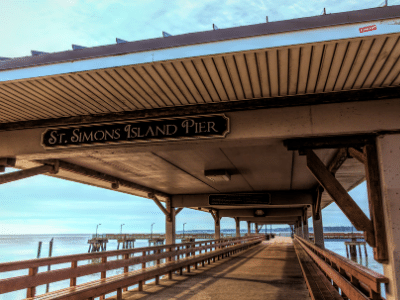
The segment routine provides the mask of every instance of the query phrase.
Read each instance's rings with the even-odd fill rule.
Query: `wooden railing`
[[[112,240],[113,239],[121,240],[126,239],[160,239],[165,239],[165,234],[152,234],[140,233],[136,233],[134,234],[100,234],[96,235],[94,234],[93,233],[92,238],[106,239]],[[214,234],[202,233],[190,234],[192,233],[186,233],[184,234],[177,234],[176,237],[178,239],[186,238],[205,239],[214,239]],[[229,234],[221,234],[222,237],[230,237],[233,235]]]
[[[294,238],[302,247],[319,267],[336,288],[341,288],[343,299],[359,300],[374,299],[372,300],[383,299],[381,295],[381,283],[389,283],[388,279],[382,275],[358,264],[331,251],[326,249],[322,249],[315,245],[297,236]]]
[[[190,243],[168,245],[111,251],[107,251],[99,253],[81,254],[21,261],[2,263],[0,265],[0,273],[19,270],[27,270],[28,275],[8,278],[0,280],[0,294],[27,289],[27,298],[35,296],[36,287],[41,285],[48,284],[63,280],[69,279],[71,288],[77,285],[77,278],[91,274],[100,273],[102,278],[106,278],[106,272],[111,270],[122,269],[124,273],[128,273],[130,266],[140,265],[143,270],[149,267],[146,263],[154,262],[159,266],[161,260],[165,260],[169,262],[177,261],[198,255],[211,254],[213,251],[220,254],[221,249],[229,251],[230,247],[255,241],[260,242],[263,237],[255,236],[244,238],[236,238],[196,242]],[[70,266],[64,268],[55,270],[38,272],[39,267],[52,265],[67,264]],[[139,284],[139,288],[143,285],[143,281],[139,282],[131,282],[131,285]],[[156,274],[153,278],[158,281],[160,276],[165,274]],[[112,257],[117,257],[117,260],[107,260]],[[92,262],[97,260],[97,264]]]
[[[364,239],[364,233],[347,233],[329,232],[325,232],[324,235],[324,239],[354,239],[352,238],[359,239]],[[313,233],[309,233],[309,238],[312,239],[314,238],[314,234]]]

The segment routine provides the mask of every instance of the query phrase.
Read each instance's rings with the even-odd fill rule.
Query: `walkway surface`
[[[277,237],[271,241],[266,241],[248,250],[216,262],[196,270],[192,269],[190,273],[186,273],[182,276],[174,275],[173,280],[160,280],[160,285],[146,284],[143,292],[131,291],[124,293],[123,299],[129,300],[168,299],[268,299],[296,300],[310,299],[309,295],[293,245],[292,240],[288,238]]]

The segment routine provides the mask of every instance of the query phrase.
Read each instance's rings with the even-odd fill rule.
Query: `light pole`
[[[96,239],[98,235],[97,233],[98,231],[98,226],[102,224],[99,224],[101,223],[97,224],[96,229]]]
[[[185,229],[185,224],[187,223],[183,223],[183,239],[185,235],[185,234],[184,227]]]
[[[152,223],[151,226],[151,238],[152,240],[153,229],[153,225],[156,223]]]
[[[122,226],[126,225],[125,224],[121,224],[121,227],[120,234],[122,234]]]

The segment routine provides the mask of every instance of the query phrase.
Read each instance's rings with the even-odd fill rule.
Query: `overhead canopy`
[[[60,159],[66,166],[55,176],[111,189],[111,183],[126,180],[134,185],[119,185],[119,191],[146,197],[149,192],[158,192],[160,196],[179,195],[198,195],[202,197],[217,193],[300,191],[308,192],[318,183],[306,167],[306,159],[295,151],[288,151],[282,142],[290,138],[362,134],[374,131],[398,129],[398,102],[390,100],[400,82],[400,46],[399,42],[400,6],[387,7],[188,34],[157,39],[125,43],[0,61],[0,138],[2,142],[0,157],[17,157],[17,167],[26,168],[51,159]],[[81,147],[46,149],[41,145],[42,134],[49,128],[55,128],[130,120],[140,120],[223,113],[229,121],[229,132],[224,138],[137,142],[123,144],[81,145]],[[354,159],[348,159],[336,173],[336,177],[348,191],[364,180],[364,166]],[[230,176],[230,181],[215,182],[205,176],[206,170],[226,170]],[[326,165],[333,159],[337,149],[321,149],[316,152]],[[309,206],[308,202],[283,204],[275,203],[276,207],[298,208]],[[200,205],[181,205],[200,209],[225,208],[204,203]],[[324,194],[322,208],[331,203],[330,197]],[[244,208],[265,207],[251,204],[240,206]],[[382,106],[378,99],[386,99]],[[135,188],[135,184],[144,188]]]

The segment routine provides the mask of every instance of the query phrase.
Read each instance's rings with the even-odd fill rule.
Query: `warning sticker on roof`
[[[359,32],[362,33],[368,32],[371,31],[377,30],[377,26],[375,25],[372,25],[368,26],[359,28]]]

